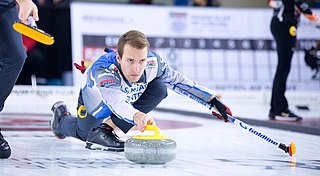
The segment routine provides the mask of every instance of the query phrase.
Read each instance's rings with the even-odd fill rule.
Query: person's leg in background
[[[5,101],[11,92],[22,68],[26,57],[25,49],[23,47],[21,34],[17,33],[12,27],[12,25],[15,21],[19,21],[18,16],[18,10],[14,7],[4,13],[0,14],[0,21],[1,25],[0,30],[1,37],[0,38],[0,112],[3,110]],[[11,154],[11,150],[8,143],[4,139],[0,132],[0,158],[8,158]]]
[[[294,26],[279,22],[277,19],[273,19],[271,25],[271,30],[277,45],[278,64],[273,82],[271,101],[271,107],[269,115],[270,119],[275,120],[277,115],[278,117],[291,118],[294,120],[300,120],[301,118],[289,111],[288,102],[285,96],[286,86],[287,79],[291,68],[291,63],[294,51],[296,40],[296,36],[294,33],[290,33],[290,28],[295,28]]]

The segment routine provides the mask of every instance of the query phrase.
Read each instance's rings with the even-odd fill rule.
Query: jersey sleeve
[[[187,97],[207,107],[212,108],[210,104],[208,104],[211,98],[216,95],[212,92],[212,91],[205,87],[200,85],[195,81],[192,80],[188,78],[182,74],[174,70],[166,64],[164,60],[158,55],[158,57],[157,55],[159,65],[157,77],[163,80],[166,85],[171,89],[177,93]]]

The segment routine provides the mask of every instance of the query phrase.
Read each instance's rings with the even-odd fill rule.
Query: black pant
[[[288,110],[288,104],[287,100],[285,96],[286,87],[286,83],[291,66],[291,62],[294,51],[296,41],[296,37],[293,33],[289,33],[290,29],[296,28],[296,25],[285,21],[280,22],[277,17],[273,17],[271,23],[271,31],[274,38],[276,42],[278,59],[278,63],[273,83],[272,92],[271,103],[271,107],[270,111],[275,114],[279,114]]]
[[[103,119],[98,119],[89,114],[88,113],[86,117],[82,118],[78,116],[77,118],[70,116],[66,116],[61,119],[60,124],[60,129],[64,135],[74,137],[84,141],[86,141],[89,131],[92,127],[96,127],[101,123]],[[146,90],[141,96],[133,105],[134,107],[142,112],[147,113],[156,108],[156,107],[167,95],[167,89],[164,83],[160,79],[156,79],[149,83]],[[120,119],[113,114],[112,113],[111,119],[115,125],[119,128],[125,133],[129,131],[133,126],[132,124]],[[78,104],[78,108],[83,105],[81,96],[81,92],[80,94]]]
[[[25,61],[26,55],[22,40],[21,34],[15,31],[12,26],[15,21],[19,21],[17,8],[14,7],[9,10],[5,12],[0,14],[0,113],[4,106],[5,101],[11,92]]]

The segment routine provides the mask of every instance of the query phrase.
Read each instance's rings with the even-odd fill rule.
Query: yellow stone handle
[[[153,125],[147,125],[145,129],[146,130],[150,131],[154,131],[154,134],[151,136],[133,136],[134,139],[149,140],[154,140],[169,139],[165,136],[163,136],[160,134],[160,130],[157,126]]]
[[[154,131],[154,133],[153,137],[157,138],[161,138],[160,129],[159,130],[158,126],[152,125],[147,125],[145,129],[146,130],[150,131]]]

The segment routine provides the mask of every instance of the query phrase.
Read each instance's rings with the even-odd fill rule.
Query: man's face
[[[124,45],[123,55],[121,59],[119,54],[117,54],[117,60],[118,62],[121,66],[121,70],[125,77],[129,82],[137,82],[140,78],[147,64],[146,60],[148,51],[147,47],[146,47],[142,49],[137,49],[132,47],[128,44]]]

